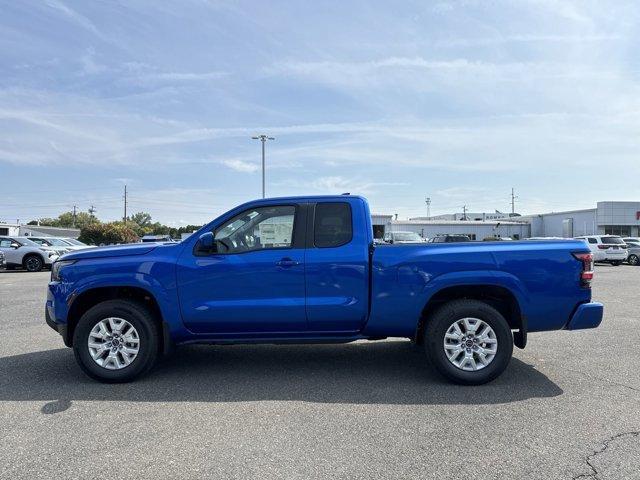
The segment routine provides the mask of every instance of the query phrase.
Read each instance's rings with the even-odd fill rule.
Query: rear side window
[[[593,244],[597,244],[597,239],[593,238],[588,238],[588,243]]]
[[[624,241],[619,237],[602,237],[602,243],[605,244],[610,244],[617,245],[624,244]]]
[[[321,248],[328,248],[341,246],[350,242],[353,236],[351,208],[348,203],[338,202],[340,203],[318,203],[315,208],[314,229],[314,246]]]

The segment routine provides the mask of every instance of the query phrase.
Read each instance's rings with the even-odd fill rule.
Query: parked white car
[[[27,238],[41,246],[49,247],[53,250],[60,256],[73,250],[69,244],[60,239],[53,237],[43,237],[29,236]]]
[[[588,236],[575,237],[585,241],[594,255],[594,262],[605,262],[617,266],[621,264],[627,259],[628,253],[626,245],[624,241],[620,236],[612,235],[592,235]]]
[[[93,245],[88,245],[74,238],[66,237],[61,237],[60,240],[62,240],[67,243],[71,246],[72,250],[79,250],[89,248],[95,248],[95,246]]]
[[[421,243],[426,242],[421,236],[414,232],[406,231],[401,231],[399,232],[389,232],[385,233],[384,238],[384,243],[396,244],[417,243]]]
[[[26,237],[18,237],[0,236],[0,250],[5,254],[6,266],[7,269],[14,269],[17,267],[21,267],[31,272],[41,271],[44,267],[49,267],[57,260],[59,255],[49,247],[41,246],[33,242]]]

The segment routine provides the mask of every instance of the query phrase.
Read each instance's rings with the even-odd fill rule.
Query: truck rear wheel
[[[498,311],[486,303],[476,300],[463,299],[450,302],[439,308],[427,322],[424,334],[424,342],[427,354],[438,372],[453,382],[468,385],[476,385],[486,383],[494,379],[504,371],[510,361],[513,350],[513,337],[508,323]]]
[[[105,383],[118,383],[130,381],[148,372],[154,365],[158,356],[160,342],[158,326],[151,314],[142,304],[128,300],[109,300],[98,304],[87,311],[80,319],[75,329],[73,339],[73,347],[76,360],[84,372],[92,378]]]

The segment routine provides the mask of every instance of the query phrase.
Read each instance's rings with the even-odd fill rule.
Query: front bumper
[[[56,315],[56,302],[60,302],[60,299],[56,300],[56,298],[52,291],[52,285],[50,282],[48,291],[47,300],[45,306],[45,320],[48,326],[50,327],[61,335],[66,346],[71,346],[71,342],[68,336],[68,326],[66,322],[56,321],[56,318],[64,318],[64,317]]]
[[[54,321],[51,315],[49,305],[47,305],[45,309],[45,318],[47,325],[57,332],[66,340],[67,336],[67,324],[59,324]]]
[[[578,306],[565,328],[568,330],[573,330],[595,328],[599,326],[603,318],[603,304],[596,302],[590,302]]]

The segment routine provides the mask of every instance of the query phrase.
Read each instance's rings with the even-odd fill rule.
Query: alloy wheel
[[[104,368],[110,370],[118,370],[129,366],[135,359],[138,355],[140,346],[140,339],[137,331],[133,325],[126,320],[115,317],[109,317],[98,322],[93,328],[89,334],[88,341],[88,347],[91,357],[95,363]]]
[[[495,331],[485,321],[475,318],[463,318],[455,321],[447,330],[444,339],[444,350],[449,362],[459,369],[466,371],[475,371],[480,370],[488,366],[493,360],[497,353],[498,343]]]

